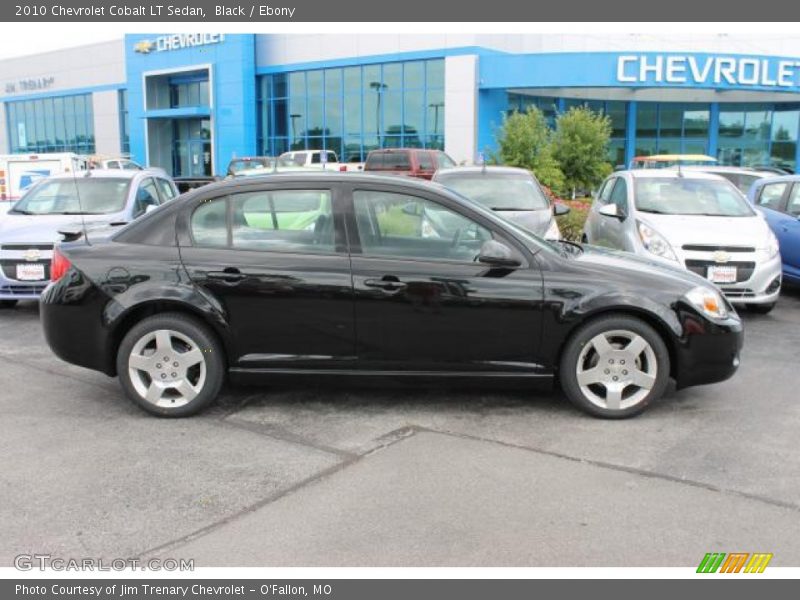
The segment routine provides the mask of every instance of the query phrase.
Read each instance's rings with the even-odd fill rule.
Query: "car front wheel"
[[[569,400],[580,409],[594,416],[606,418],[624,418],[633,416],[645,410],[651,402],[661,397],[668,383],[670,368],[669,354],[663,339],[651,326],[637,318],[620,315],[605,317],[592,321],[578,329],[566,345],[561,359],[559,375],[562,387]]]
[[[183,417],[196,414],[215,399],[218,394],[224,379],[224,363],[221,353],[221,347],[208,327],[196,319],[180,313],[169,313],[148,317],[133,327],[126,335],[120,345],[117,357],[117,370],[121,384],[129,398],[146,411],[157,416],[172,417]]]

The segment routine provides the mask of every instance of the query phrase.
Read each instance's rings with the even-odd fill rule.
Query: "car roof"
[[[328,183],[354,183],[400,185],[425,190],[435,189],[452,194],[449,189],[437,183],[417,178],[383,174],[375,174],[361,171],[357,172],[345,172],[303,169],[273,172],[229,179],[214,182],[196,189],[191,192],[203,192],[228,189],[232,187],[249,186],[259,182],[268,183],[282,182],[287,183],[307,182],[311,184]]]
[[[800,181],[800,174],[796,174],[778,175],[773,173],[767,176],[756,181],[753,185],[763,185],[769,183],[792,182],[796,182]]]
[[[488,176],[495,175],[518,175],[532,177],[531,171],[522,168],[505,166],[488,165],[486,166],[460,166],[441,169],[437,172],[435,176],[465,173],[463,174],[483,174]]]
[[[702,170],[691,170],[681,167],[681,169],[673,168],[647,169],[636,169],[617,171],[616,174],[628,174],[635,179],[644,178],[676,178],[681,177],[685,178],[719,180],[724,178],[719,175]]]
[[[149,169],[135,170],[107,169],[90,169],[92,170],[63,173],[48,177],[48,179],[66,180],[79,179],[83,178],[90,179],[132,179],[141,175],[147,175],[164,177],[163,172]]]
[[[764,170],[763,171],[750,167],[728,166],[715,165],[711,166],[692,165],[690,166],[682,166],[682,169],[703,171],[713,173],[738,173],[750,175],[758,175],[767,177],[775,174]]]

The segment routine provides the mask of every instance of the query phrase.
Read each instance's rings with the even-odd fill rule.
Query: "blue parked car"
[[[800,285],[800,175],[784,176],[757,180],[750,189],[748,196],[750,200],[765,216],[773,232],[779,241],[783,275],[784,280]]]

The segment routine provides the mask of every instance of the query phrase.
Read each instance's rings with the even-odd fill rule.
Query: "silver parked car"
[[[684,267],[718,285],[731,303],[748,305],[754,310],[765,313],[773,308],[779,296],[781,284],[781,264],[778,242],[765,220],[730,182],[716,175],[694,170],[658,169],[636,169],[616,172],[604,181],[589,212],[584,229],[584,242],[627,251],[664,263]]]
[[[497,212],[503,217],[542,238],[553,240],[559,240],[561,236],[555,217],[568,213],[570,208],[559,204],[552,206],[532,172],[519,168],[494,166],[449,168],[436,171],[433,180],[480,204]]]
[[[14,306],[18,300],[38,298],[50,278],[50,265],[54,244],[62,238],[58,230],[78,225],[93,228],[126,223],[178,195],[174,182],[160,171],[115,169],[111,170],[91,170],[76,174],[65,174],[44,179],[31,188],[0,220],[0,306],[6,308]]]

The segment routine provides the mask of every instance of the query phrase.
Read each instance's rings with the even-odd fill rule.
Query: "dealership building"
[[[573,106],[584,105],[609,115],[612,125],[609,162],[622,165],[635,156],[659,153],[701,153],[716,156],[723,165],[779,165],[793,169],[800,158],[800,37],[728,35],[448,35],[131,34],[120,40],[0,61],[0,153],[74,152],[110,156],[128,155],[140,162],[164,168],[177,177],[222,174],[232,156],[273,155],[292,149],[333,149],[346,162],[361,162],[369,150],[380,147],[441,147],[458,161],[474,162],[496,148],[496,132],[507,112],[537,106],[551,122]]]

